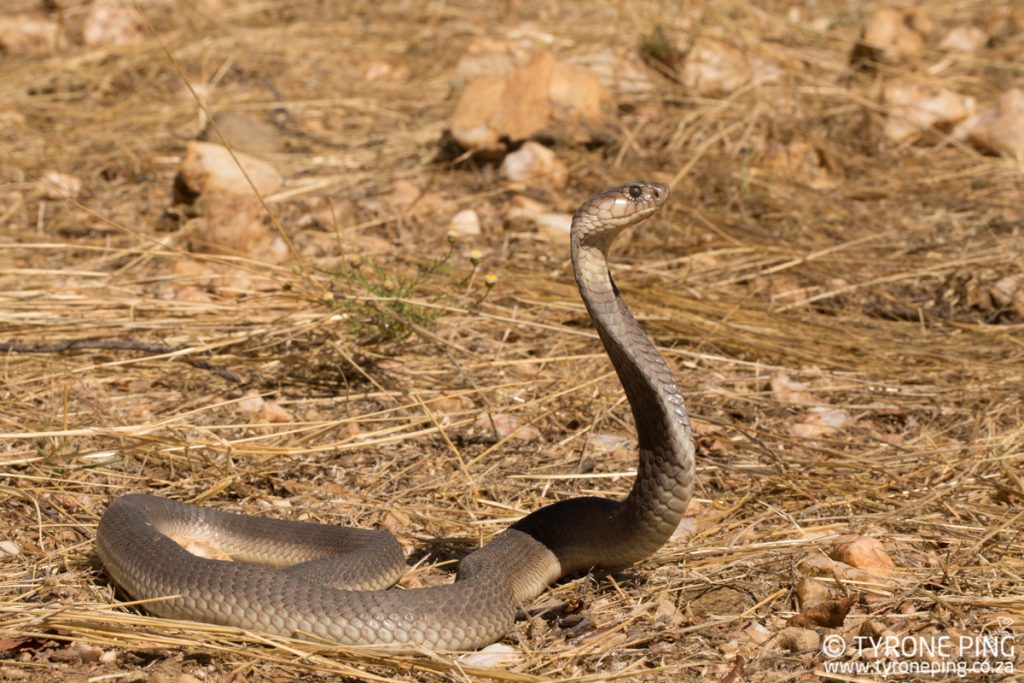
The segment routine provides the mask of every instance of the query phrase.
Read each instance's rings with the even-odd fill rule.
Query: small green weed
[[[449,234],[445,253],[431,262],[406,273],[385,267],[369,259],[359,257],[351,260],[348,267],[326,272],[335,280],[336,286],[324,299],[328,304],[347,313],[346,320],[361,343],[384,343],[404,340],[418,328],[429,328],[444,312],[443,306],[424,306],[411,300],[416,298],[433,303],[448,305],[463,305],[470,309],[480,304],[497,282],[497,277],[490,273],[484,277],[485,292],[467,303],[465,299],[470,295],[481,260],[480,251],[470,251],[469,258],[472,267],[468,274],[459,279],[452,273],[451,263],[456,252],[457,240],[454,234]],[[428,282],[437,278],[445,279],[439,288],[441,293],[424,295]]]

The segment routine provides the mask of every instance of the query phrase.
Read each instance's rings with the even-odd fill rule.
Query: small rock
[[[533,44],[529,41],[514,41],[499,40],[482,36],[474,36],[470,41],[465,52],[456,65],[452,79],[452,87],[457,90],[475,78],[486,75],[501,76],[529,62]]]
[[[261,406],[257,414],[257,420],[262,422],[277,423],[289,423],[294,421],[293,415],[274,401],[265,401]]]
[[[209,263],[189,257],[181,257],[172,261],[171,272],[177,277],[195,284],[200,284],[206,286],[212,284],[215,277],[215,270]]]
[[[93,510],[95,503],[89,494],[80,494],[60,492],[53,492],[48,498],[68,511]],[[133,380],[127,385],[130,391],[134,393],[152,390],[152,384],[143,378],[138,380]],[[109,454],[113,454],[112,450]]]
[[[685,543],[697,532],[697,521],[695,517],[691,516],[686,516],[681,518],[669,540],[678,543]]]
[[[539,234],[552,241],[557,242],[563,242],[567,244],[571,232],[572,218],[572,214],[548,213],[539,214],[535,219]]]
[[[474,409],[474,402],[468,395],[443,395],[430,401],[428,405],[433,412],[447,414]]]
[[[543,371],[543,366],[538,363],[518,363],[508,366],[507,371],[509,374],[521,377],[530,378],[538,376]]]
[[[507,154],[500,167],[501,175],[511,181],[524,183],[536,186],[545,186],[555,189],[564,189],[568,182],[568,170],[564,163],[558,159],[554,152],[541,144],[531,141],[526,141],[517,151]]]
[[[838,538],[830,554],[832,559],[878,575],[888,575],[896,566],[892,559],[877,539],[858,535],[851,535]]]
[[[392,184],[389,192],[378,199],[361,201],[359,207],[365,211],[390,214],[396,212],[403,213],[414,211],[419,217],[432,216],[452,215],[454,209],[452,204],[438,195],[420,188],[417,184],[405,179],[399,179]]]
[[[362,72],[362,80],[365,82],[382,81],[401,82],[407,81],[411,75],[411,70],[407,65],[399,63],[398,64],[381,60],[377,60],[369,63],[364,66]]]
[[[326,201],[310,213],[303,215],[296,224],[301,228],[315,227],[335,234],[339,230],[352,227],[357,223],[357,210],[354,202],[344,197],[337,197],[330,201]]]
[[[759,646],[767,642],[771,637],[771,633],[765,626],[758,622],[752,622],[743,629],[743,633],[749,638],[752,643]]]
[[[471,209],[466,209],[460,211],[454,215],[448,228],[459,236],[475,236],[481,234],[481,229],[480,220],[477,212]]]
[[[511,646],[501,643],[495,643],[484,647],[478,651],[462,655],[458,658],[460,662],[473,666],[488,668],[506,667],[519,663],[523,658],[522,652]]]
[[[801,421],[790,425],[789,430],[790,434],[798,438],[807,439],[814,439],[833,434],[843,428],[847,422],[849,417],[846,411],[837,408],[819,407],[812,407]]]
[[[411,520],[408,514],[393,508],[389,508],[385,513],[382,523],[383,528],[397,536],[402,536],[406,535],[411,525]]]
[[[689,52],[680,74],[681,81],[689,90],[704,96],[716,96],[731,93],[746,84],[751,78],[751,69],[744,52],[724,42],[707,38],[699,38]]]
[[[610,651],[623,645],[631,639],[628,634],[620,630],[614,630],[610,628],[599,628],[584,635],[577,640],[575,644],[579,646],[584,646],[588,645],[600,647],[602,651]]]
[[[811,651],[816,650],[820,645],[821,641],[820,637],[816,631],[810,629],[797,627],[786,627],[777,634],[775,641],[779,648],[788,652]]]
[[[988,42],[990,38],[987,32],[979,27],[971,26],[960,26],[952,29],[949,32],[941,42],[940,47],[947,50],[967,53],[976,51],[985,46]]]
[[[509,208],[506,217],[509,222],[514,222],[520,220],[534,221],[536,216],[550,211],[550,207],[541,202],[524,195],[514,195],[509,202]]]
[[[860,40],[855,47],[851,56],[851,61],[854,65],[876,62],[895,64],[920,58],[924,54],[926,37],[931,32],[932,24],[924,9],[920,7],[899,8],[895,7],[882,7],[867,21]]]
[[[675,627],[680,625],[684,619],[682,614],[679,610],[674,601],[666,597],[658,598],[653,617],[653,621],[657,624],[664,626]]]
[[[919,613],[917,607],[913,603],[909,602],[902,602],[897,609],[897,613],[904,615],[916,615],[920,616],[924,613]]]
[[[98,661],[102,664],[115,664],[117,660],[117,652],[114,650],[108,650],[103,652]]]
[[[831,176],[825,166],[817,149],[810,142],[796,140],[785,145],[778,145],[771,150],[765,160],[765,168],[774,175],[778,175],[794,181],[801,182],[814,189],[823,189],[835,186],[836,182]]]
[[[253,255],[264,253],[269,256],[277,256],[271,245],[273,241],[263,222],[264,214],[263,206],[256,197],[215,191],[207,192],[200,196],[196,204],[200,214],[194,230],[189,234],[190,246],[193,251],[234,255]]]
[[[182,80],[177,87],[178,98],[191,107],[195,106],[197,100],[201,103],[209,110],[211,98],[211,88],[204,80]],[[182,135],[186,137],[191,136],[195,132],[190,128],[183,130]]]
[[[597,76],[604,88],[620,97],[634,97],[647,95],[654,92],[655,87],[647,72],[639,62],[627,51],[607,48],[569,59],[568,64],[586,69]]]
[[[237,404],[239,411],[246,414],[254,415],[260,411],[265,402],[258,392],[254,391],[250,391],[241,398]]]
[[[54,171],[48,171],[41,179],[39,183],[39,192],[48,199],[55,200],[74,200],[78,198],[82,188],[82,180],[75,176]]]
[[[283,185],[283,177],[273,166],[266,162],[241,152],[236,152],[237,164],[228,150],[222,145],[199,141],[188,143],[186,154],[179,167],[175,182],[176,192],[183,203],[191,203],[188,197],[214,192],[253,196],[253,187],[264,197],[277,191]],[[251,179],[252,185],[246,180],[246,175]],[[244,174],[239,167],[246,169]]]
[[[595,454],[603,454],[619,450],[632,451],[636,448],[636,440],[628,435],[618,433],[596,432],[590,435],[588,439],[588,445]]]
[[[787,18],[791,23],[800,24],[816,32],[823,33],[829,29],[833,22],[828,16],[819,16],[812,18],[803,14],[801,7],[797,5],[792,5],[787,12]]]
[[[61,26],[56,22],[15,15],[0,17],[0,55],[38,54],[54,51],[58,46],[61,36]]]
[[[608,121],[611,108],[611,96],[594,73],[586,69],[555,61],[552,65],[548,93],[552,109],[550,122],[546,129],[557,139],[577,143],[583,143],[602,138],[602,132],[610,127]]]
[[[10,557],[17,557],[21,554],[19,546],[11,540],[4,540],[0,541],[0,553]]]
[[[825,584],[813,578],[805,577],[801,579],[796,588],[796,596],[798,604],[802,610],[831,598],[831,592]]]
[[[858,635],[864,640],[860,642],[866,642],[873,646],[880,642],[888,636],[894,635],[892,630],[882,623],[869,618],[863,622],[859,628]]]
[[[221,111],[214,114],[197,139],[217,145],[226,145],[238,152],[259,156],[278,153],[285,147],[279,129],[268,123],[245,115],[227,111]]]
[[[817,576],[875,583],[879,582],[879,577],[873,573],[853,567],[843,562],[834,560],[819,553],[813,553],[800,560],[797,564],[798,571],[805,576]]]
[[[808,385],[790,378],[787,374],[782,373],[775,376],[771,379],[771,393],[774,400],[780,404],[789,405],[805,405],[817,403],[808,390]]]
[[[700,436],[714,435],[722,433],[723,429],[721,425],[708,422],[692,417],[691,416],[693,434]]]
[[[999,99],[997,106],[982,113],[965,122],[961,128],[971,142],[982,148],[1010,158],[1024,158],[1024,90],[1014,88],[1004,93]]]
[[[500,440],[507,438],[515,440],[530,442],[540,440],[542,435],[534,425],[524,425],[514,414],[496,413],[491,414],[484,412],[477,417],[473,427],[478,430],[493,434]]]
[[[199,218],[189,233],[190,245],[196,251],[250,256],[280,262],[287,255],[283,243],[279,246],[264,225],[265,209],[251,187],[264,197],[281,188],[283,179],[279,172],[268,163],[241,152],[236,152],[237,163],[227,148],[220,145],[198,141],[189,142],[186,155],[179,167],[174,186],[176,202],[195,205]]]
[[[83,27],[83,41],[88,46],[110,46],[127,45],[139,42],[143,39],[145,31],[145,19],[131,4],[115,2],[97,2],[92,7],[85,19]]]
[[[551,212],[547,206],[528,197],[517,195],[511,200],[509,209],[506,215],[506,227],[516,227],[523,222],[536,228],[540,236],[553,241],[567,244],[571,229],[572,215]]]
[[[68,648],[69,653],[76,657],[83,662],[92,663],[98,662],[103,654],[102,648],[79,642],[74,642]]]
[[[384,203],[389,206],[400,211],[406,211],[420,198],[423,193],[414,183],[404,179],[398,179],[392,185],[390,191],[384,198]]]
[[[990,289],[990,293],[993,303],[1001,309],[1012,310],[1019,316],[1024,318],[1024,274],[1017,274],[1004,277],[995,283]]]
[[[884,128],[884,134],[892,141],[898,143],[929,129],[950,130],[956,124],[974,115],[976,108],[976,98],[959,94],[937,85],[905,81],[899,81],[889,84],[884,88],[883,99],[888,109],[888,116]]]
[[[608,126],[606,110],[610,97],[592,72],[558,62],[548,50],[539,50],[527,64],[502,74],[485,74],[472,79],[459,94],[450,122],[451,135],[464,148],[489,153],[504,152],[503,137],[515,142],[527,139],[541,131],[551,132],[574,142],[584,142],[594,138],[595,130]]]
[[[524,66],[502,75],[486,74],[469,81],[456,102],[450,125],[453,137],[462,147],[489,153],[504,150],[502,136],[514,140],[525,140],[548,125],[551,109],[548,88],[553,57],[549,52],[544,51]]]

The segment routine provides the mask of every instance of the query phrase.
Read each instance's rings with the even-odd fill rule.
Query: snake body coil
[[[694,453],[687,411],[670,369],[625,306],[607,268],[607,249],[619,232],[656,212],[668,196],[667,186],[639,180],[604,191],[585,202],[574,215],[571,236],[572,261],[579,290],[627,395],[637,426],[640,460],[632,490],[623,502],[587,497],[557,502],[533,512],[463,559],[454,583],[429,588],[385,591],[403,572],[404,560],[399,544],[386,532],[241,516],[142,494],[128,494],[115,499],[102,516],[97,535],[97,551],[111,577],[135,599],[170,598],[147,603],[146,609],[158,615],[291,635],[309,634],[345,644],[418,646],[435,649],[468,649],[494,642],[510,629],[518,608],[560,577],[593,567],[621,568],[651,555],[668,540],[684,513],[693,489]],[[169,538],[178,535],[210,537],[237,561],[197,558]]]

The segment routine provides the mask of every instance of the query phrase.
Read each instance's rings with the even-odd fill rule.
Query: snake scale
[[[520,607],[562,576],[596,567],[622,568],[651,555],[669,539],[683,515],[694,488],[694,450],[687,410],[669,367],[629,312],[607,268],[607,251],[620,231],[645,219],[662,207],[669,188],[655,182],[637,181],[603,191],[587,200],[573,215],[570,243],[573,268],[579,290],[632,408],[638,435],[639,463],[631,492],[622,502],[586,496],[554,503],[529,514],[461,561],[454,583],[410,590],[384,590],[402,575],[405,560],[398,542],[387,532],[242,516],[143,494],[127,494],[114,499],[103,514],[97,533],[97,551],[110,577],[135,599],[149,600],[145,609],[157,615],[219,624],[290,636],[311,636],[351,645],[388,645],[434,649],[469,649],[492,643],[509,631]],[[207,537],[215,542],[236,561],[200,558],[184,550],[170,536]]]

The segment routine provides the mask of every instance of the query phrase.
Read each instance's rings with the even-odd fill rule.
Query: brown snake
[[[683,515],[693,490],[694,450],[687,412],[671,371],[624,304],[607,268],[607,250],[621,230],[650,216],[664,204],[669,188],[656,182],[638,181],[607,190],[589,199],[573,215],[570,252],[580,292],[630,402],[638,433],[639,464],[632,490],[623,502],[587,496],[558,502],[535,511],[462,560],[453,584],[409,590],[383,590],[401,577],[405,558],[396,540],[387,532],[242,516],[141,494],[119,496],[106,510],[98,527],[97,550],[110,576],[135,599],[170,598],[147,603],[146,609],[157,615],[208,622],[290,636],[310,635],[345,644],[414,646],[435,649],[468,649],[491,643],[508,632],[520,607],[562,576],[596,567],[619,569],[651,555],[669,539]],[[178,535],[209,537],[237,561],[203,559],[189,553],[168,537]]]

